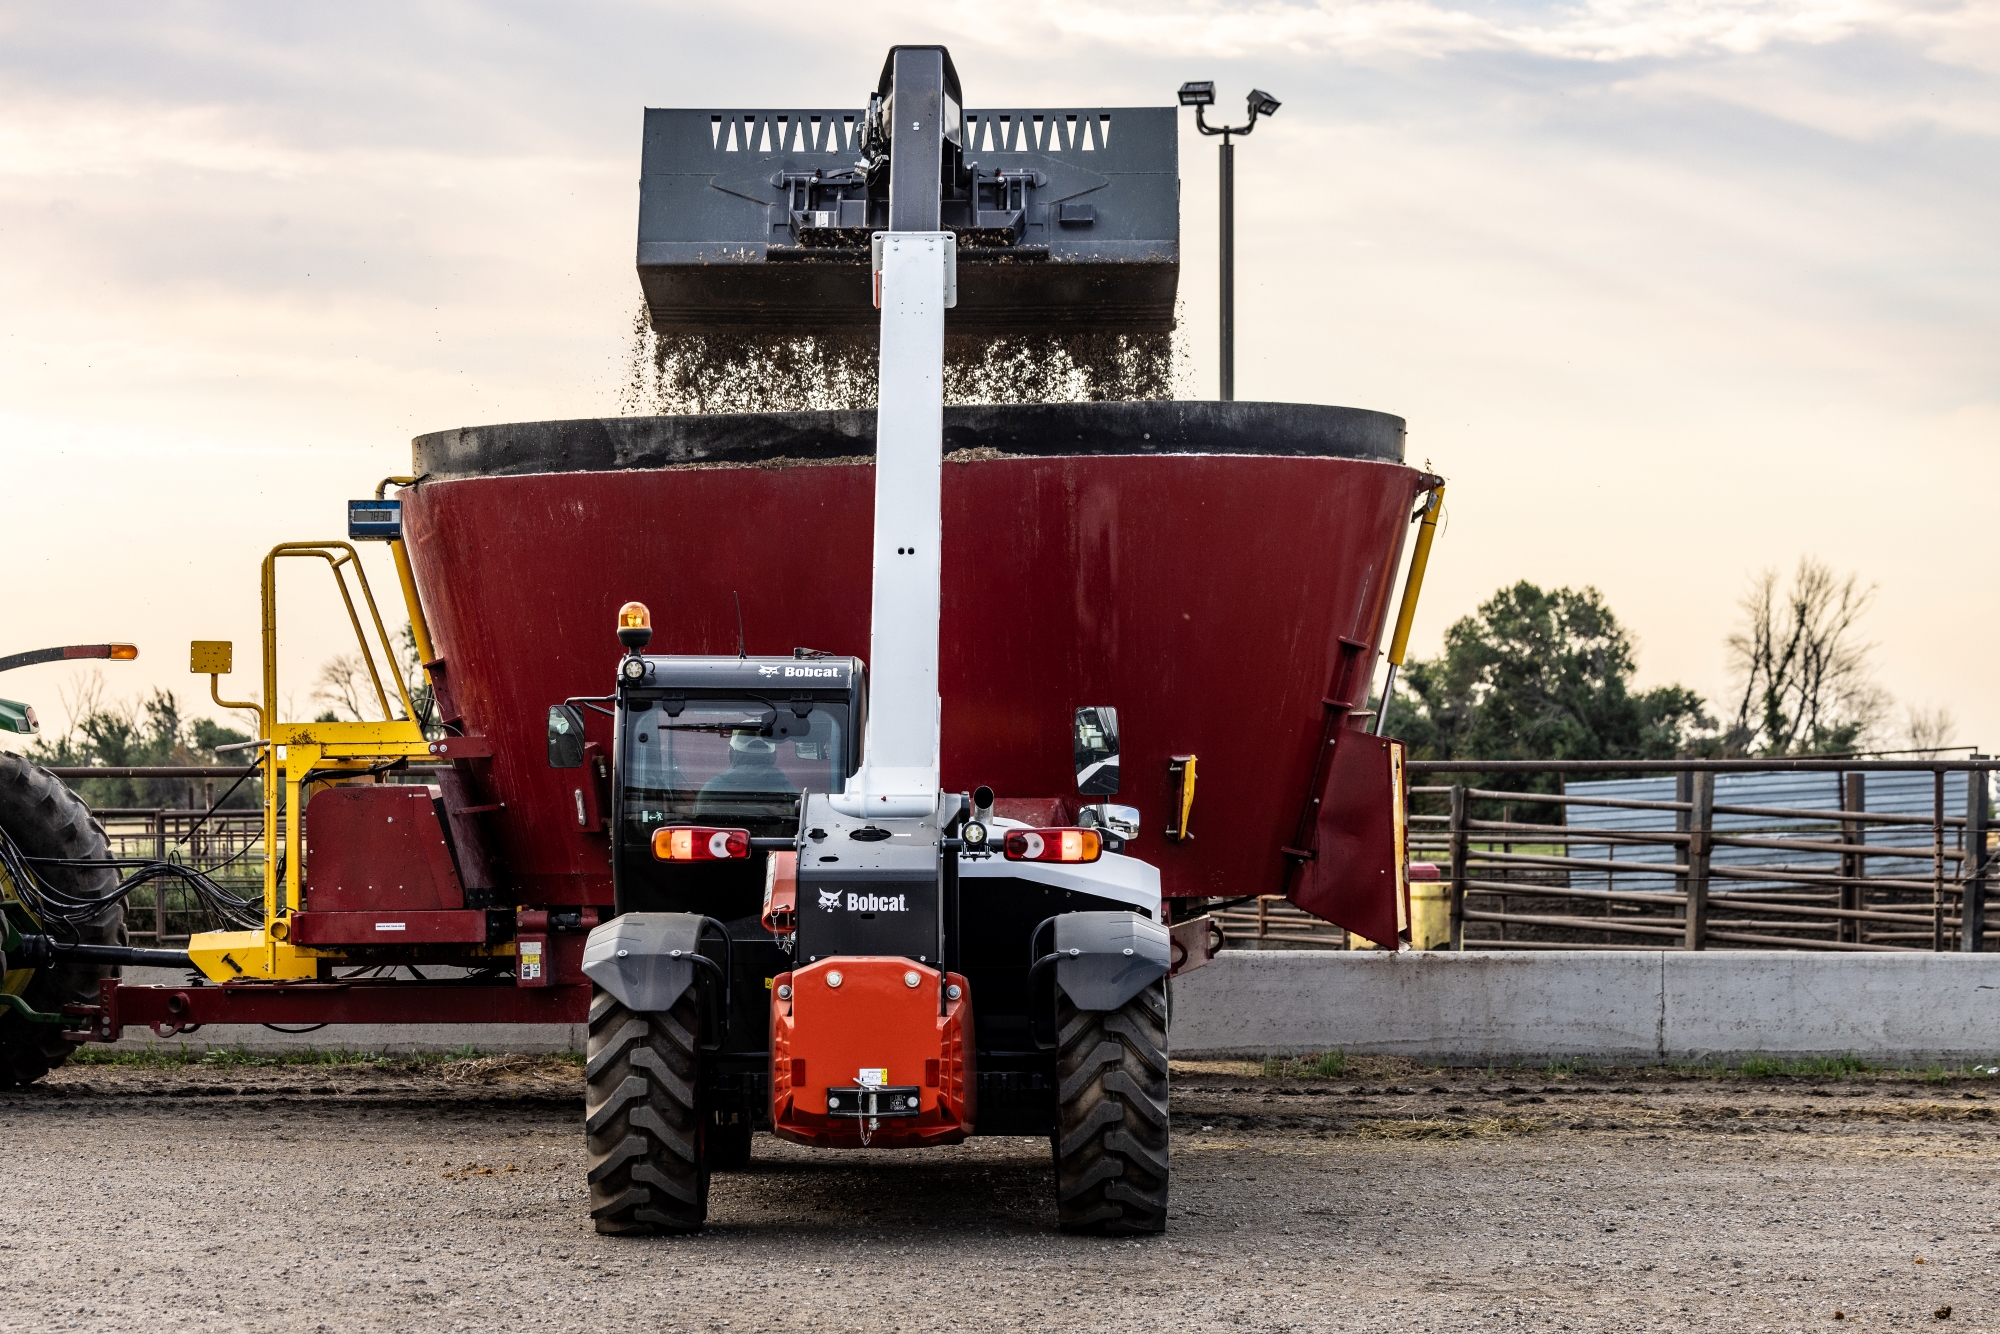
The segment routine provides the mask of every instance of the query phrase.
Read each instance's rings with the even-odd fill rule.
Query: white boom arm
[[[850,816],[914,817],[936,811],[940,785],[939,633],[941,601],[942,390],[945,310],[956,302],[956,240],[950,232],[891,232],[878,236],[881,329],[876,459],[869,702],[862,764],[831,802],[837,811]]]

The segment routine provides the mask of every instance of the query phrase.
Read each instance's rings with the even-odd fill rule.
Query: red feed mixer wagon
[[[594,1219],[602,1232],[691,1231],[706,1218],[708,1173],[742,1167],[758,1127],[812,1146],[899,1147],[1002,1133],[1052,1138],[1058,1221],[1072,1231],[1157,1232],[1167,1219],[1167,978],[1210,957],[1209,904],[1274,892],[1378,942],[1408,934],[1401,745],[1371,727],[1368,696],[1413,518],[1422,520],[1390,659],[1400,660],[1442,484],[1404,463],[1401,419],[1358,409],[1265,403],[1119,402],[944,408],[943,335],[1049,324],[1116,335],[1170,322],[1179,253],[1171,108],[968,111],[942,48],[896,47],[865,112],[648,111],[639,270],[657,328],[880,323],[880,410],[579,420],[469,428],[417,438],[411,474],[350,505],[350,539],[389,542],[430,690],[415,696],[396,671],[387,628],[349,541],[284,544],[264,561],[262,701],[284,699],[276,668],[277,572],[284,561],[324,562],[344,591],[383,719],[319,724],[258,712],[268,851],[263,904],[211,903],[238,928],[194,937],[187,986],[102,985],[95,1003],[68,1006],[68,1040],[112,1040],[134,1024],[168,1035],[216,1023],[585,1023],[590,1025],[586,1123]],[[16,943],[49,968],[104,966],[119,952],[24,929]],[[220,703],[229,646],[198,642],[193,659]]]

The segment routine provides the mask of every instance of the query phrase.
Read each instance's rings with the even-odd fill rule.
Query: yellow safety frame
[[[405,543],[399,538],[388,543],[397,570],[420,660],[424,665],[437,661],[419,597]],[[402,488],[413,487],[419,478],[405,476],[391,476],[378,483],[375,494],[377,500],[384,499],[388,487],[392,485]]]
[[[1409,639],[1444,499],[1445,483],[1440,479],[1429,491],[1423,505],[1413,517],[1422,519],[1388,653],[1388,669],[1379,698],[1375,732],[1385,736],[1396,677],[1406,658]]]
[[[316,978],[323,960],[339,959],[341,953],[295,946],[289,940],[288,914],[301,902],[303,858],[300,816],[313,791],[361,776],[384,762],[429,756],[429,744],[420,727],[387,630],[353,545],[339,541],[281,543],[270,550],[262,563],[261,586],[263,705],[221,699],[218,674],[211,674],[211,696],[221,707],[251,710],[258,718],[260,762],[264,771],[264,926],[258,930],[202,933],[190,940],[190,958],[207,976],[218,981]],[[289,558],[326,560],[341,595],[384,717],[380,722],[288,722],[277,719],[277,563]],[[429,644],[407,558],[396,542],[397,565],[421,654],[430,661]],[[404,716],[397,719],[355,600],[357,589],[394,680]],[[281,812],[285,814],[281,857],[275,858]]]

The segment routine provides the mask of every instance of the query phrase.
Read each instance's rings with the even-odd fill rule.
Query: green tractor
[[[117,965],[79,957],[74,946],[124,946],[127,938],[119,880],[103,828],[84,802],[53,774],[18,754],[0,751],[0,1083],[0,1087],[31,1083],[65,1060],[77,1045],[64,1037],[64,1005],[95,1002],[100,979],[114,975]],[[0,657],[0,670],[68,659],[131,660],[138,654],[131,644],[63,646]],[[31,705],[0,698],[0,731],[33,736],[40,724]]]

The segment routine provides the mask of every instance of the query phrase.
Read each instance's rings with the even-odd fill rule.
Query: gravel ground
[[[1687,1078],[1646,1071],[1554,1079],[1540,1072],[1424,1071],[1396,1062],[1354,1062],[1342,1079],[1266,1079],[1227,1064],[1176,1067],[1173,1221],[1166,1236],[1135,1241],[1066,1237],[1054,1232],[1046,1142],[1015,1138],[888,1154],[807,1152],[760,1136],[751,1170],[715,1178],[709,1230],[695,1238],[618,1239],[593,1234],[582,1187],[579,1073],[563,1060],[492,1059],[395,1066],[68,1068],[32,1089],[0,1093],[0,1330],[763,1330],[1768,1329],[1939,1324],[1995,1328],[1997,1132],[1985,1084],[1863,1076],[1830,1081]]]

